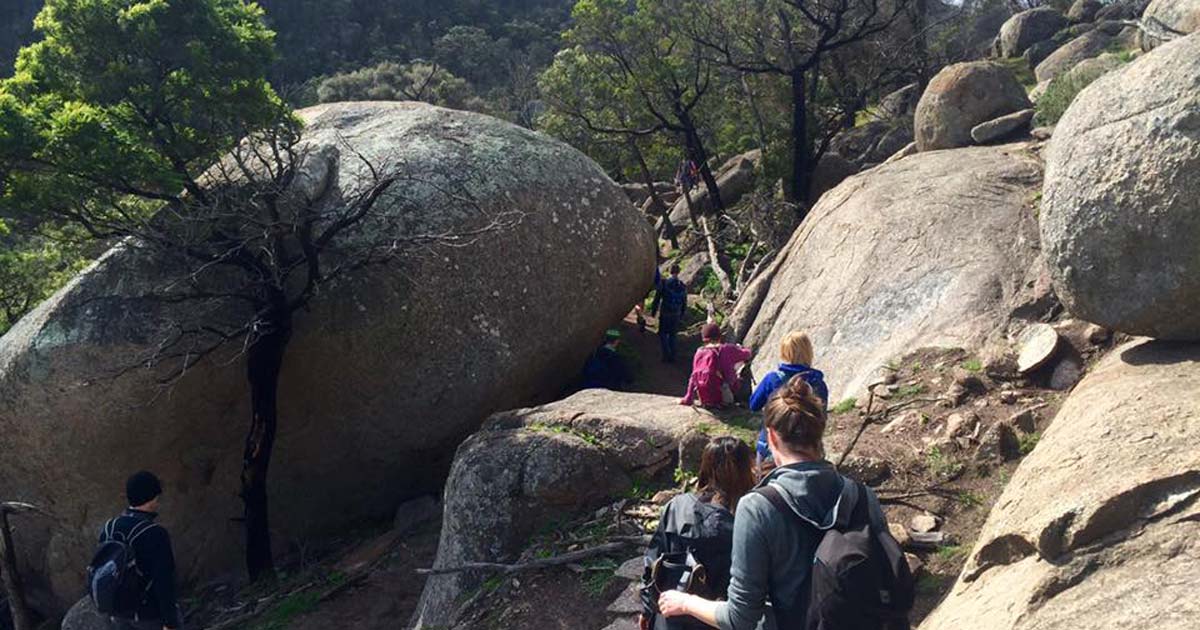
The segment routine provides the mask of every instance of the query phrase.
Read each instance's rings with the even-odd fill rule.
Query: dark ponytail
[[[814,393],[812,388],[803,378],[796,376],[774,394],[765,408],[764,426],[775,431],[779,438],[790,450],[823,452],[823,437],[827,422],[827,417],[823,401]]]
[[[753,469],[753,450],[743,441],[733,437],[725,436],[711,439],[702,453],[698,484],[700,492],[704,495],[713,496],[730,511],[735,510],[737,502],[754,487],[756,481]]]

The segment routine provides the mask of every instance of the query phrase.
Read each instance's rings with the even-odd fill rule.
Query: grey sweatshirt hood
[[[850,509],[842,509],[854,505],[858,492],[856,484],[847,484],[830,463],[826,461],[793,464],[773,470],[760,484],[774,486],[796,514],[819,529],[828,530],[840,521],[844,523],[848,522]]]

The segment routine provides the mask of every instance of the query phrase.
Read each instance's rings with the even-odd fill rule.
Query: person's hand
[[[661,593],[658,604],[660,611],[665,617],[685,616],[689,614],[689,604],[694,596],[688,594],[680,591],[673,590],[669,590]]]
[[[644,614],[640,614],[639,617],[639,626],[640,630],[651,630],[651,618]]]
[[[682,405],[687,406],[691,404],[688,400],[684,399],[680,399],[678,404]]]

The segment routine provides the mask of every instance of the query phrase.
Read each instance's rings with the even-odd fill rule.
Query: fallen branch
[[[701,226],[706,240],[710,265],[714,273],[717,277],[722,289],[722,298],[728,300],[733,291],[733,286],[728,274],[722,266],[720,262],[719,252],[715,240],[711,231],[706,217],[701,216],[699,220]]]
[[[571,552],[558,556],[530,561],[525,563],[509,564],[486,562],[478,562],[466,563],[460,566],[440,568],[420,568],[415,571],[422,575],[441,575],[457,573],[468,571],[484,571],[495,572],[507,575],[514,573],[547,568],[569,564],[618,551],[637,544],[631,541],[619,541]]]

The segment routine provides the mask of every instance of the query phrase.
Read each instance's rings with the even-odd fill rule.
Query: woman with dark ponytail
[[[729,584],[735,509],[740,499],[755,486],[753,449],[741,440],[728,436],[715,438],[706,445],[701,458],[697,492],[677,496],[664,507],[657,529],[646,552],[642,591],[643,613],[641,619],[641,629],[670,630],[705,627],[697,621],[684,618],[668,619],[658,614],[657,598],[664,591],[682,587],[686,590],[716,598],[724,596]]]
[[[877,499],[866,487],[844,479],[825,458],[823,440],[827,419],[824,400],[814,394],[812,387],[803,379],[792,379],[775,393],[766,406],[764,419],[768,444],[777,466],[759,484],[755,490],[738,501],[733,537],[731,578],[726,601],[717,601],[679,592],[665,592],[658,603],[662,614],[669,617],[688,616],[723,630],[752,630],[766,617],[764,628],[805,628],[813,558],[826,530],[843,526],[859,501],[866,501],[871,526],[886,532],[886,523]]]

